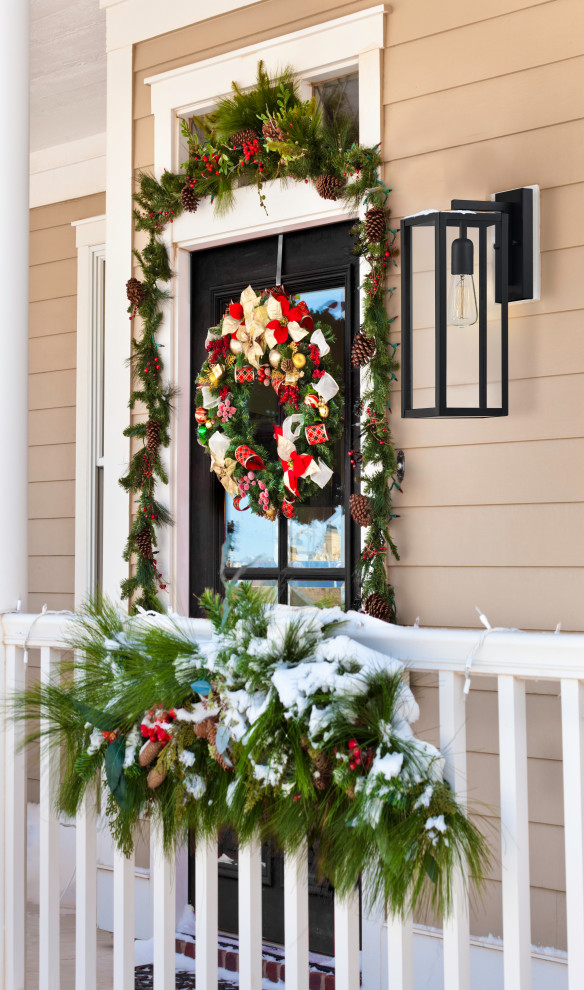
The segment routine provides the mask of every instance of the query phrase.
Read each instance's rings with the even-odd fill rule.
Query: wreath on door
[[[251,509],[257,515],[273,521],[278,514],[294,518],[296,504],[331,482],[334,445],[343,429],[343,399],[330,354],[331,329],[315,323],[306,302],[291,296],[281,285],[257,292],[250,285],[242,292],[239,302],[231,302],[217,327],[210,328],[206,342],[207,357],[197,378],[196,413],[199,443],[209,452],[211,467],[239,510]],[[281,425],[273,423],[276,457],[255,440],[250,405],[252,390],[259,387],[273,387],[286,416]]]

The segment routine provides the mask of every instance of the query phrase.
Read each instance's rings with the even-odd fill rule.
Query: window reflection
[[[345,581],[322,581],[294,580],[289,582],[288,591],[288,604],[295,606],[317,606],[323,608],[327,608],[336,606],[343,607],[345,602]]]

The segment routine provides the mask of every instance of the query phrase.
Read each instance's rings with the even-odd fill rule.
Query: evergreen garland
[[[300,101],[293,71],[289,69],[272,79],[259,62],[257,85],[245,93],[234,83],[232,96],[221,101],[215,112],[196,122],[201,140],[186,121],[182,126],[189,143],[189,158],[180,174],[164,173],[160,181],[141,173],[134,212],[135,230],[148,233],[148,243],[142,252],[134,252],[143,274],[142,291],[128,285],[130,319],[141,317],[142,335],[134,338],[132,365],[134,387],[130,399],[130,409],[139,401],[145,403],[151,428],[151,443],[135,454],[121,484],[135,498],[136,514],[124,552],[125,560],[137,559],[136,570],[122,585],[122,597],[132,599],[133,607],[162,610],[157,591],[166,586],[156,564],[156,529],[170,522],[168,511],[156,500],[156,480],[167,481],[155,443],[153,423],[161,446],[169,445],[169,422],[174,389],[161,383],[163,363],[156,335],[162,320],[161,303],[166,296],[163,286],[172,276],[162,232],[186,208],[194,212],[199,200],[209,196],[220,213],[233,207],[235,187],[246,184],[257,184],[260,203],[265,209],[264,182],[275,179],[313,182],[324,198],[339,198],[356,210],[362,205],[383,211],[384,224],[372,234],[365,220],[355,226],[355,251],[368,265],[363,283],[364,299],[362,334],[375,342],[375,352],[367,364],[367,380],[358,414],[362,419],[362,453],[350,452],[355,469],[362,457],[364,490],[372,501],[372,519],[359,565],[363,599],[379,596],[395,618],[394,592],[387,580],[385,555],[399,556],[390,534],[396,465],[395,452],[387,421],[392,383],[396,376],[395,344],[388,343],[392,319],[387,315],[385,279],[388,266],[393,263],[393,244],[397,232],[389,226],[388,192],[378,177],[382,164],[379,147],[363,147],[355,142],[350,123],[337,115],[334,127],[326,127],[315,100]],[[147,440],[147,423],[137,423],[125,429],[125,435]]]
[[[228,585],[225,599],[208,591],[202,603],[214,628],[212,639],[201,641],[196,619],[125,616],[109,604],[95,601],[76,619],[70,643],[76,652],[76,663],[62,661],[52,683],[39,683],[12,700],[13,717],[33,722],[33,737],[58,748],[63,758],[56,807],[74,816],[88,788],[102,786],[106,815],[117,846],[128,853],[133,846],[135,829],[145,816],[161,823],[168,851],[192,836],[216,836],[220,827],[233,827],[242,843],[254,836],[294,854],[306,840],[316,845],[319,872],[342,895],[352,890],[362,874],[368,876],[367,897],[383,901],[391,912],[402,912],[428,898],[437,911],[448,912],[456,872],[481,881],[489,858],[484,840],[443,778],[443,759],[433,746],[415,737],[409,724],[417,719],[417,705],[403,678],[403,663],[362,646],[343,632],[347,615],[339,609],[301,609],[266,605],[258,590],[245,583]]]

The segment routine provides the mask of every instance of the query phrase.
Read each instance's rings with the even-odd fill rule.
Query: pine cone
[[[154,741],[148,741],[142,748],[139,755],[139,762],[140,766],[145,767],[149,765],[159,755],[163,748],[162,742]]]
[[[133,277],[131,277],[126,284],[126,291],[129,302],[134,306],[138,307],[141,305],[143,298],[143,283],[139,280]]]
[[[160,424],[157,420],[149,419],[146,424],[146,447],[151,457],[155,457],[160,441],[160,433],[161,429]]]
[[[199,199],[196,195],[194,189],[194,184],[188,179],[181,191],[181,203],[184,210],[192,213],[196,212],[199,203]]]
[[[270,118],[262,124],[262,131],[265,141],[281,141],[283,138],[283,132],[278,126],[273,118]]]
[[[153,560],[153,551],[150,531],[148,529],[144,529],[138,533],[136,537],[136,542],[141,556],[147,560]]]
[[[359,526],[366,527],[370,525],[373,517],[372,504],[370,498],[364,495],[355,493],[351,495],[349,500],[350,506],[350,512],[352,520]]]
[[[380,593],[376,592],[372,592],[365,600],[364,605],[364,611],[369,615],[373,617],[378,618],[388,623],[393,622],[395,617],[392,609]]]
[[[246,128],[233,134],[229,139],[229,142],[232,147],[242,147],[244,143],[251,143],[255,140],[259,140],[259,134],[254,128]]]
[[[368,241],[372,243],[379,243],[383,238],[386,231],[386,218],[385,211],[380,207],[373,207],[365,213],[365,221],[366,233]]]
[[[167,776],[166,771],[153,768],[149,773],[147,779],[147,784],[150,789],[155,789],[161,785],[165,780]]]
[[[333,772],[332,764],[328,757],[323,753],[316,753],[312,756],[315,768],[315,772],[312,778],[315,788],[320,791],[326,790],[331,783]]]
[[[376,348],[375,339],[366,336],[363,332],[358,332],[354,339],[351,351],[351,363],[353,367],[363,366],[371,360],[375,353]]]
[[[316,189],[321,198],[335,201],[338,197],[338,191],[343,185],[342,180],[333,175],[325,174],[318,177],[314,183]]]

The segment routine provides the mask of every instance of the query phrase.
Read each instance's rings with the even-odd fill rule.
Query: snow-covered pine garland
[[[89,607],[78,620],[72,642],[79,658],[74,679],[66,663],[52,684],[35,686],[15,701],[17,717],[47,720],[51,740],[67,754],[58,797],[59,810],[74,815],[87,788],[98,784],[105,772],[105,807],[116,843],[127,852],[132,846],[135,826],[145,814],[161,820],[166,844],[170,849],[190,833],[210,835],[229,825],[243,843],[254,834],[292,853],[308,838],[317,844],[320,871],[340,893],[349,891],[366,871],[370,895],[383,898],[392,911],[401,911],[427,893],[437,910],[448,911],[453,875],[458,869],[481,880],[487,860],[486,844],[443,778],[443,760],[436,748],[414,736],[411,726],[419,714],[415,699],[403,680],[403,663],[360,645],[344,633],[342,611],[267,606],[254,588],[243,584],[229,587],[226,599],[207,593],[203,602],[214,629],[210,639],[200,643],[193,620],[175,617],[125,616],[110,605]]]

